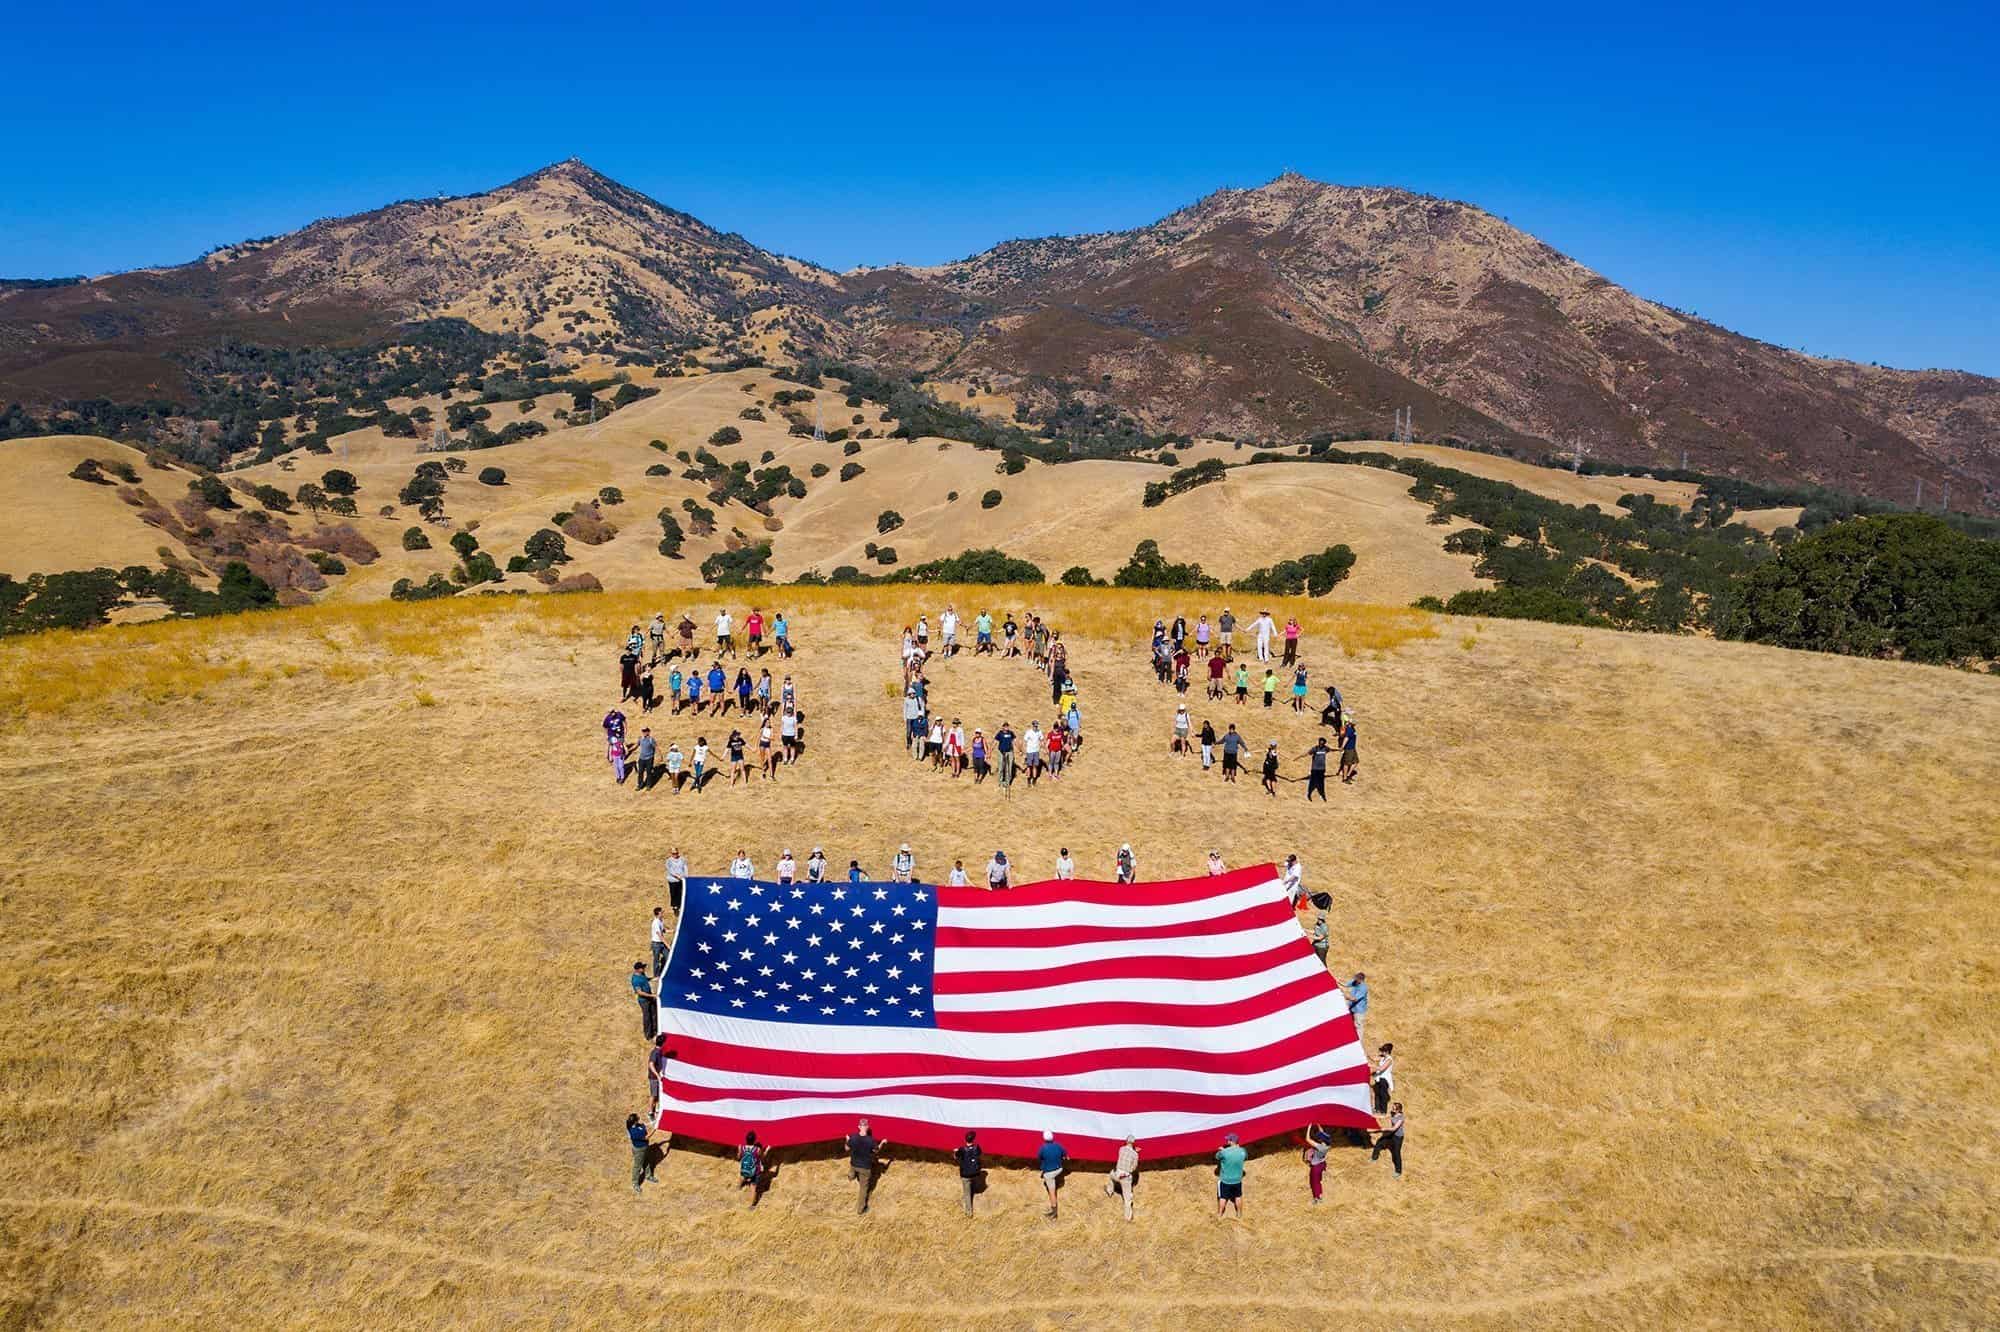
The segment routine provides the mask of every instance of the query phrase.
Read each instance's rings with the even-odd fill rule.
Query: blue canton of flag
[[[935,891],[929,885],[882,883],[777,883],[731,878],[691,878],[666,971],[659,985],[659,1007],[718,1017],[839,1026],[925,1027],[934,1026],[933,985],[937,907]]]

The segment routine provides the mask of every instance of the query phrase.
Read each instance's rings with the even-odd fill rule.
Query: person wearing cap
[[[1280,757],[1278,751],[1278,742],[1273,740],[1268,743],[1262,766],[1262,786],[1268,795],[1276,797],[1276,784],[1279,778]]]
[[[1003,790],[1011,787],[1015,774],[1015,746],[1016,736],[1009,723],[1004,719],[994,738],[997,761],[997,782]]]
[[[1206,868],[1208,877],[1217,877],[1226,873],[1223,858],[1218,849],[1212,849],[1207,856]]]
[[[1303,884],[1303,870],[1296,853],[1287,854],[1280,881],[1286,892],[1290,904],[1296,909],[1305,895]]]
[[[1009,888],[1009,876],[1010,868],[1005,851],[997,848],[987,868],[987,874],[989,890],[1004,890]]]
[[[899,883],[909,883],[913,881],[914,865],[914,857],[909,842],[902,842],[894,857],[892,864],[892,881]]]
[[[1139,1152],[1135,1137],[1129,1133],[1119,1151],[1105,1191],[1106,1196],[1122,1196],[1125,1221],[1133,1221],[1132,1191],[1139,1164]]]
[[[982,1150],[976,1139],[976,1131],[969,1130],[964,1134],[964,1143],[953,1151],[961,1182],[963,1211],[969,1217],[974,1214],[974,1201],[982,1171]],[[990,631],[982,637],[990,639]]]
[[[1308,782],[1305,797],[1309,801],[1316,792],[1323,803],[1327,800],[1325,785],[1330,751],[1325,736],[1320,736],[1305,756],[1309,760]]]
[[[1223,1217],[1227,1208],[1233,1206],[1238,1220],[1243,1216],[1241,1204],[1247,1150],[1240,1145],[1237,1133],[1231,1132],[1225,1136],[1224,1145],[1214,1154],[1218,1164],[1218,1218]]]
[[[1339,768],[1340,778],[1344,784],[1351,784],[1358,775],[1357,733],[1354,715],[1349,711],[1346,716],[1344,728],[1341,738],[1342,747]]]
[[[1224,607],[1218,620],[1220,647],[1225,658],[1233,657],[1233,638],[1236,625],[1236,620],[1230,608]]]
[[[1044,1130],[1043,1141],[1037,1153],[1037,1160],[1048,1202],[1048,1208],[1044,1215],[1051,1220],[1058,1216],[1058,1195],[1061,1178],[1066,1168],[1068,1154],[1065,1148],[1055,1140],[1052,1130]]]
[[[629,983],[640,1011],[643,1039],[649,1043],[657,1036],[657,1004],[653,984],[646,974],[646,967],[644,961],[637,961],[633,965]]]
[[[857,1184],[857,1214],[867,1213],[881,1151],[887,1146],[886,1140],[876,1139],[870,1132],[869,1120],[863,1118],[858,1121],[856,1130],[844,1139],[850,1162],[850,1176]]]
[[[823,883],[826,877],[827,860],[822,848],[816,845],[808,858],[806,866],[807,882],[812,883]]]
[[[956,887],[969,887],[969,879],[961,859],[955,859],[947,879],[947,886]]]
[[[1058,880],[1073,880],[1075,876],[1075,864],[1067,847],[1060,847],[1055,869],[1055,875]]]
[[[796,875],[796,863],[790,848],[783,848],[775,866],[776,881],[781,885],[788,886],[793,883]]]
[[[1123,884],[1133,883],[1136,878],[1136,858],[1129,843],[1122,843],[1116,856],[1115,863],[1116,882]]]

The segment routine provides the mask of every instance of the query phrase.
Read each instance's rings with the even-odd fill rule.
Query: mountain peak
[[[554,182],[567,182],[586,186],[599,185],[616,185],[616,182],[577,157],[569,157],[543,167],[517,180],[515,185],[536,185]]]

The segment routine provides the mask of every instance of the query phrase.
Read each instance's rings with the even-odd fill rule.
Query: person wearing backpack
[[[954,1154],[958,1167],[962,1190],[962,1203],[965,1214],[969,1217],[974,1214],[974,1201],[982,1171],[982,1150],[976,1140],[976,1131],[968,1130],[965,1135],[963,1144],[955,1150]]]
[[[1123,884],[1134,883],[1136,876],[1136,866],[1135,857],[1129,843],[1121,844],[1116,856],[1115,866],[1116,882]]]
[[[1322,1202],[1323,1190],[1323,1178],[1331,1144],[1333,1140],[1331,1131],[1314,1122],[1308,1126],[1306,1143],[1302,1153],[1302,1160],[1308,1167],[1309,1176],[1308,1180],[1312,1205],[1317,1206]]]
[[[761,1199],[765,1180],[766,1149],[758,1142],[757,1132],[748,1129],[739,1150],[739,1189],[748,1186],[751,1190],[750,1208],[754,1209]]]

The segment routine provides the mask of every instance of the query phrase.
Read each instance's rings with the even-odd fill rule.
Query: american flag
[[[672,1056],[658,1104],[658,1129],[728,1144],[752,1128],[771,1146],[840,1138],[865,1116],[878,1136],[922,1148],[951,1149],[973,1128],[991,1153],[1031,1155],[1048,1128],[1080,1159],[1111,1160],[1129,1132],[1154,1156],[1212,1149],[1228,1130],[1251,1142],[1311,1122],[1372,1128],[1365,1059],[1343,999],[1302,933],[1272,865],[1212,877],[1136,884],[1051,880],[1004,891],[873,882],[782,885],[734,878],[692,878],[659,992],[660,1024]]]

